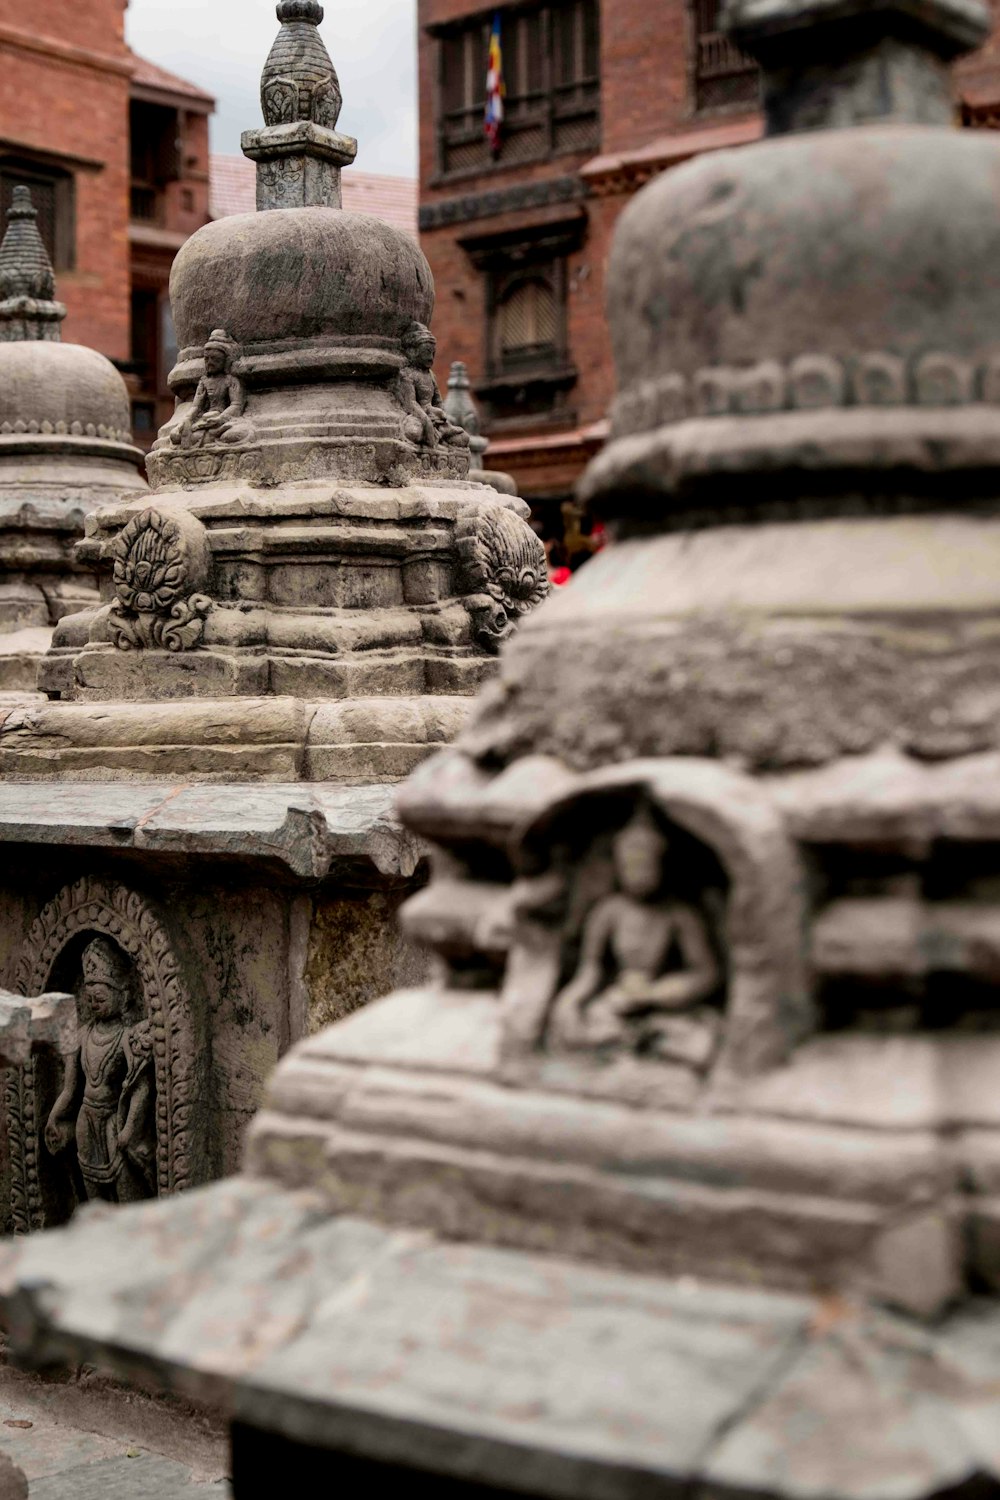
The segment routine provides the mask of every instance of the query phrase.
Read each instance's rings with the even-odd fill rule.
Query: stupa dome
[[[46,341],[0,343],[0,455],[13,438],[37,437],[98,439],[120,445],[131,445],[129,397],[123,379],[113,365],[99,353],[83,346]]]
[[[969,468],[1000,464],[1000,265],[991,249],[997,237],[998,156],[991,137],[936,128],[951,121],[944,67],[914,47],[908,56],[928,72],[894,109],[894,78],[883,101],[866,95],[863,79],[852,105],[868,126],[863,153],[850,133],[836,128],[838,118],[799,121],[797,133],[784,135],[785,121],[771,118],[768,139],[750,152],[714,152],[665,174],[632,202],[619,221],[609,295],[609,318],[619,379],[610,444],[595,462],[585,485],[589,494],[679,490],[702,483],[745,483],[755,475],[873,466],[878,471],[932,472],[940,443],[948,443],[949,461]],[[931,7],[927,23],[943,62],[956,45],[948,6]],[[769,39],[761,39],[763,12],[737,3],[730,8],[737,29],[744,10],[767,73]],[[982,9],[970,5],[959,16],[970,41],[983,34]],[[985,428],[968,407],[995,409],[995,426]],[[817,28],[836,45],[834,5],[827,26]],[[825,102],[831,110],[848,108],[848,94]]]
[[[37,227],[37,214],[26,186],[17,186],[14,193],[0,255],[0,454],[22,451],[25,439],[31,439],[30,447],[64,449],[76,439],[102,444],[115,444],[118,451],[106,455],[137,461],[140,455],[131,446],[129,397],[123,379],[110,361],[92,349],[60,342],[60,325],[67,309],[56,300],[52,267]]]
[[[185,243],[175,259],[169,286],[179,345],[182,351],[202,346],[213,330],[222,326],[240,345],[258,345],[279,340],[329,338],[398,339],[412,322],[429,323],[434,303],[433,279],[425,257],[410,236],[369,215],[332,212],[327,207],[304,207],[228,217],[203,227]]]

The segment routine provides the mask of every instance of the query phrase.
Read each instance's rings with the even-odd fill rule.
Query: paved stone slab
[[[30,1500],[203,1500],[221,1500],[231,1492],[225,1482],[203,1485],[192,1482],[191,1471],[183,1465],[153,1455],[137,1453],[133,1458],[118,1456],[31,1483]]]
[[[63,1376],[45,1381],[4,1365],[0,1357],[0,1455],[15,1464],[28,1481],[30,1500],[183,1500],[224,1500],[228,1495],[228,1452],[220,1422],[188,1408],[118,1386],[103,1377]],[[3,1469],[0,1464],[0,1500],[6,1500]]]

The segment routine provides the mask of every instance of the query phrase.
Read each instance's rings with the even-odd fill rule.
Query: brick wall
[[[124,0],[35,0],[29,11],[9,0],[0,0],[0,141],[7,147],[49,153],[72,168],[75,180],[76,268],[58,273],[58,293],[70,311],[63,329],[64,339],[89,345],[113,358],[124,359],[129,355],[128,140],[127,136],[129,68],[123,37]]]

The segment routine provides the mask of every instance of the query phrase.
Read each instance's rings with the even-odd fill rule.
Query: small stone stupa
[[[21,1350],[104,1360],[226,1400],[233,1414],[235,1500],[264,1500],[278,1468],[292,1492],[395,1483],[452,1495],[726,1496],[744,1500],[916,1500],[997,1495],[1000,1484],[1000,797],[1000,259],[1000,140],[952,127],[947,60],[986,36],[990,15],[976,0],[729,0],[729,31],[762,66],[769,137],[677,167],[643,190],[618,222],[609,287],[619,386],[611,441],[584,485],[614,531],[613,543],[524,625],[459,741],[413,775],[403,794],[407,824],[439,847],[433,880],[406,910],[442,963],[433,984],[394,994],[298,1046],[277,1069],[240,1178],[184,1199],[90,1220],[4,1253],[0,1282]]]
[[[53,269],[39,232],[28,188],[17,186],[0,249],[0,695],[34,693],[39,661],[50,644],[53,628],[62,616],[98,602],[96,578],[72,550],[83,533],[84,516],[104,504],[138,489],[141,454],[131,443],[129,398],[123,380],[110,361],[90,349],[60,342],[60,325],[67,311],[55,298]]]
[[[463,361],[454,361],[450,368],[444,405],[445,410],[453,421],[468,432],[471,460],[469,477],[491,485],[500,492],[516,494],[516,486],[511,476],[501,471],[487,470],[484,461],[490,440],[482,433],[480,416],[473,397],[467,366]]]
[[[377,219],[341,210],[340,171],[355,158],[355,142],[336,131],[341,89],[317,28],[324,13],[315,0],[280,0],[281,30],[263,72],[264,126],[243,137],[258,174],[258,212],[208,224],[177,254],[170,283],[180,354],[170,378],[178,402],[146,462],[152,487],[96,508],[79,552],[100,574],[101,599],[60,622],[39,679],[51,702],[12,710],[0,726],[0,838],[18,852],[0,875],[0,983],[29,996],[61,987],[81,994],[79,1048],[61,1069],[34,1063],[8,1078],[9,1191],[0,1191],[19,1230],[60,1221],[82,1198],[165,1194],[237,1166],[242,1131],[261,1099],[264,1079],[287,1046],[313,1027],[424,969],[391,920],[402,897],[423,879],[422,850],[393,816],[394,783],[461,726],[480,684],[496,671],[496,649],[548,588],[543,553],[521,500],[469,479],[469,434],[447,417],[434,375],[433,280],[415,241]],[[111,1069],[130,1152],[80,1134],[98,1084],[85,1077],[100,1019],[114,1030]]]

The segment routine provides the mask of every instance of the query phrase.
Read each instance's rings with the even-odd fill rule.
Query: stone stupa
[[[96,578],[85,562],[73,555],[88,513],[140,487],[141,452],[131,444],[129,398],[123,379],[108,359],[85,347],[61,343],[60,328],[67,308],[56,300],[52,265],[40,235],[28,187],[17,186],[0,250],[0,696],[34,693],[39,663],[50,644],[53,628],[64,615],[98,602]]]
[[[18,1348],[36,1358],[110,1359],[121,1371],[226,1401],[233,1418],[234,1500],[265,1500],[278,1473],[293,1494],[393,1484],[447,1496],[725,1496],[732,1500],[971,1500],[1000,1493],[1000,442],[1000,140],[953,127],[947,61],[986,36],[990,13],[976,0],[729,0],[728,29],[763,68],[768,138],[668,170],[621,215],[612,255],[609,306],[619,385],[610,443],[584,482],[614,541],[523,627],[457,743],[414,773],[403,794],[407,826],[438,846],[433,880],[408,906],[408,922],[440,955],[432,983],[392,995],[299,1045],[277,1068],[240,1177],[180,1200],[90,1220],[3,1252],[0,1284]]]
[[[471,459],[470,476],[505,493],[516,494],[516,486],[512,477],[504,472],[488,469],[484,463],[490,439],[482,433],[480,415],[473,397],[467,366],[463,361],[454,361],[450,368],[444,405],[446,411],[453,421],[468,432]]]
[[[170,381],[178,402],[146,462],[152,488],[96,509],[80,552],[100,573],[101,600],[61,620],[39,676],[50,702],[13,711],[0,726],[0,836],[16,854],[0,874],[0,983],[26,994],[106,985],[123,1022],[122,1068],[155,1059],[140,1145],[147,1191],[167,1192],[233,1168],[268,1072],[291,1041],[423,968],[391,921],[402,897],[423,879],[421,846],[394,819],[393,784],[462,725],[478,688],[496,669],[496,648],[547,590],[544,556],[521,500],[469,479],[469,435],[446,416],[433,372],[433,279],[413,239],[375,218],[341,210],[340,171],[354,159],[356,142],[337,132],[340,85],[317,28],[324,14],[316,0],[280,0],[281,30],[263,72],[264,128],[246,132],[243,149],[258,165],[258,212],[212,222],[186,241],[171,270],[171,298],[180,351]],[[14,1223],[21,1229],[59,1220],[104,1165],[75,1159],[70,1120],[59,1114],[46,1139],[60,1077],[39,1067],[18,1071],[7,1090]]]

